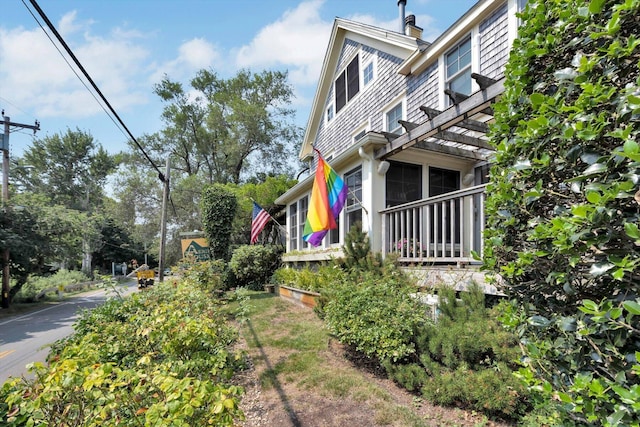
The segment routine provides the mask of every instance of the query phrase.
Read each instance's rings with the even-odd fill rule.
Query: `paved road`
[[[73,332],[72,326],[80,309],[91,309],[104,302],[107,297],[103,290],[97,290],[66,298],[62,301],[30,313],[21,315],[11,318],[0,320],[0,386],[11,376],[15,377],[28,374],[25,366],[29,363],[37,361],[44,362],[49,351],[49,346],[54,342],[69,335]],[[135,281],[127,282],[127,293],[135,291],[137,287]]]

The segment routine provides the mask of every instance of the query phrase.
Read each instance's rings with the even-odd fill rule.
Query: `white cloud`
[[[102,108],[83,85],[61,56],[61,52],[87,86],[91,87],[61,46],[56,49],[40,28],[29,30],[22,28],[8,30],[0,29],[0,95],[40,118],[60,116],[75,118],[88,117],[102,112]],[[115,109],[124,109],[145,103],[147,95],[150,91],[146,84],[142,87],[136,85],[136,77],[141,71],[148,54],[144,48],[136,44],[130,33],[114,32],[106,38],[90,36],[90,21],[78,23],[75,11],[63,16],[57,26],[76,56],[105,96]]]
[[[178,49],[178,56],[172,60],[156,66],[154,71],[150,79],[152,83],[159,83],[166,74],[172,80],[180,80],[183,78],[191,78],[196,71],[214,66],[219,60],[221,55],[217,47],[204,39],[200,38],[194,38],[180,45]]]
[[[318,78],[327,46],[333,22],[322,21],[319,12],[325,0],[311,0],[302,3],[293,10],[287,10],[279,20],[263,28],[249,44],[241,47],[236,54],[236,62],[239,68],[270,67],[286,66],[289,70],[291,83],[305,85],[314,84]]]

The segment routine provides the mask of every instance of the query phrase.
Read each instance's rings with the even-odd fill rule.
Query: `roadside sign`
[[[210,259],[209,252],[209,247],[207,242],[205,238],[188,238],[181,240],[183,256],[185,258],[192,257],[199,261],[206,261]]]

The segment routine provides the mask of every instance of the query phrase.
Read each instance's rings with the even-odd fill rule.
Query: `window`
[[[438,221],[438,227],[436,228],[433,221],[430,226],[432,236],[437,236],[437,241],[449,243],[453,242],[460,243],[460,201],[456,199],[453,203],[453,210],[450,202],[439,203],[430,207],[431,211],[430,216]],[[461,189],[460,188],[460,173],[458,171],[429,167],[429,196],[432,197]],[[453,240],[451,225],[453,220]]]
[[[357,56],[349,63],[344,71],[339,75],[335,81],[335,113],[339,112],[346,104],[349,101],[359,92],[360,77],[359,76],[359,56]]]
[[[470,36],[457,45],[453,50],[446,54],[446,82],[447,88],[455,92],[467,95],[471,94],[472,87],[471,76],[471,38]]]
[[[290,246],[290,250],[298,250],[298,228],[297,205],[297,201],[289,206],[289,232]]]
[[[369,62],[365,67],[363,70],[363,85],[366,86],[372,81],[374,77],[373,62]]]
[[[401,102],[394,107],[386,113],[386,131],[390,133],[398,134],[398,135],[402,134],[402,126],[397,121],[403,119],[403,106]]]
[[[396,162],[390,162],[390,166],[385,178],[386,182],[386,206],[390,207],[417,200],[422,199],[422,166],[418,165]]]
[[[460,189],[460,175],[459,171],[450,170],[431,167],[429,169],[429,197],[433,197],[439,195],[458,190]]]
[[[345,174],[345,182],[348,188],[348,193],[345,206],[345,213],[346,220],[345,229],[345,233],[347,233],[353,225],[359,222],[362,223],[362,208],[361,204],[362,196],[362,172],[360,167],[359,167]]]
[[[337,226],[335,229],[331,229],[329,232],[329,239],[330,244],[338,244],[340,241],[340,226],[339,215],[336,219],[335,217],[336,225]]]
[[[365,130],[367,129],[363,129],[363,130],[357,133],[353,138],[353,142],[357,142],[358,141],[364,137],[367,131]]]
[[[308,211],[308,197],[306,196],[299,200],[300,221],[299,222],[299,236],[302,237],[304,233],[304,228]],[[304,241],[304,239],[301,239],[300,244],[301,249],[307,248],[309,246],[308,242]]]
[[[331,105],[327,108],[326,113],[326,121],[328,122],[332,120],[334,116],[334,112],[333,105]]]

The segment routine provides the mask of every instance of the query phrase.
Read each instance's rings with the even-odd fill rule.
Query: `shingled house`
[[[426,285],[445,280],[462,289],[470,279],[484,283],[473,254],[482,255],[483,245],[485,185],[493,148],[487,141],[488,124],[493,120],[492,104],[503,91],[504,68],[519,22],[516,13],[522,9],[525,0],[480,0],[431,44],[421,39],[422,31],[412,15],[404,17],[405,0],[398,0],[400,22],[397,32],[339,18],[335,20],[299,155],[315,171],[314,146],[349,186],[349,195],[336,229],[330,232],[319,247],[311,247],[301,239],[313,181],[312,173],[275,201],[287,208],[287,250],[283,261],[292,263],[320,261],[339,256],[347,230],[359,220],[369,236],[373,250],[386,254],[397,253],[402,264],[416,273]],[[492,286],[484,284],[486,293],[498,292]]]

